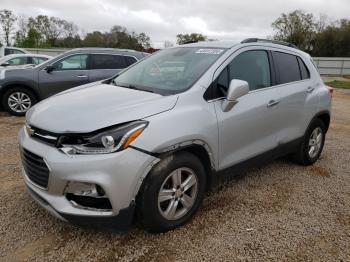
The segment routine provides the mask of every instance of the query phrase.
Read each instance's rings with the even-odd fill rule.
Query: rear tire
[[[324,123],[321,119],[317,118],[310,125],[304,136],[302,143],[299,146],[294,156],[295,160],[302,165],[311,165],[315,163],[318,159],[322,152],[324,144],[325,139],[326,129]]]
[[[17,116],[24,116],[29,109],[38,101],[33,93],[33,92],[25,88],[20,87],[16,87],[10,89],[5,92],[2,98],[2,103],[3,107],[6,111],[12,115]]]
[[[193,154],[186,152],[179,152],[169,156],[159,162],[151,171],[145,181],[137,200],[137,216],[138,220],[147,231],[154,232],[165,232],[176,228],[188,222],[193,216],[201,205],[205,193],[206,185],[206,174],[203,166],[200,160]]]

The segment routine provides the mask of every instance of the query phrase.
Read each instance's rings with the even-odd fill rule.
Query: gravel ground
[[[16,140],[17,132],[25,119],[12,117],[0,112],[0,261],[201,261],[264,261],[268,260],[281,261],[350,261],[350,106],[350,92],[335,90],[332,124],[327,136],[325,148],[320,160],[313,167],[304,167],[296,165],[288,159],[281,159],[261,168],[249,170],[247,174],[223,184],[208,194],[199,212],[191,222],[178,230],[158,235],[153,235],[136,228],[126,234],[103,233],[79,228],[57,220],[36,205],[25,191],[24,185],[20,175],[20,163]]]

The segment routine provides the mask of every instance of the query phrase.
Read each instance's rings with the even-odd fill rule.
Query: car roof
[[[282,42],[278,43],[278,41],[273,42],[273,40],[271,40],[257,39],[261,41],[251,42],[245,42],[245,39],[241,42],[234,41],[230,40],[214,41],[204,41],[192,43],[185,44],[180,46],[181,47],[195,47],[202,48],[200,47],[211,48],[222,48],[229,49],[235,47],[242,46],[240,47],[247,46],[261,46],[277,48],[286,50],[294,52],[299,54],[303,56],[308,56],[310,55],[306,53],[299,49],[295,46],[289,45],[291,46],[285,45],[289,43],[286,43]]]
[[[103,48],[93,47],[89,47],[87,48],[76,48],[68,51],[65,53],[71,53],[86,52],[91,53],[95,52],[102,53],[130,53],[130,55],[140,54],[144,54],[141,52],[130,49],[126,49],[110,48]]]
[[[227,48],[225,49],[231,48],[236,45],[240,43],[236,41],[227,40],[223,40],[221,41],[204,41],[192,43],[181,45],[181,47],[202,47],[221,48]]]
[[[25,53],[27,54],[13,54],[2,57],[8,59],[19,57],[29,57],[27,56],[34,57],[39,57],[48,58],[52,58],[52,56],[45,55],[41,54],[29,53]]]

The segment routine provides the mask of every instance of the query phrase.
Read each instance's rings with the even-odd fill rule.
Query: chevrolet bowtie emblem
[[[34,134],[34,130],[28,126],[26,126],[26,130],[29,136],[33,136]]]

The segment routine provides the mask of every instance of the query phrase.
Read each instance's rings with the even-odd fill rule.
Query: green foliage
[[[325,83],[327,84],[326,85],[336,88],[339,88],[350,89],[350,81],[344,81],[334,80],[330,82]]]
[[[336,57],[350,57],[350,20],[344,20],[334,23],[328,26],[322,31],[318,33],[315,37],[314,43],[315,47],[312,54],[315,56]]]
[[[137,34],[133,32],[131,33],[128,32],[125,27],[117,26],[113,26],[109,32],[103,33],[99,31],[92,32],[87,34],[85,38],[82,42],[82,45],[86,47],[104,47],[119,48],[132,49],[142,51],[150,47],[150,37],[145,34],[146,33]]]
[[[194,42],[205,41],[209,38],[208,37],[203,35],[199,33],[192,33],[190,34],[179,34],[175,37],[177,37],[177,44],[181,45],[187,42]]]
[[[297,10],[287,14],[282,13],[280,17],[275,20],[272,24],[272,26],[275,32],[274,39],[289,42],[295,44],[301,49],[308,52],[313,56],[336,57],[350,57],[350,20],[345,19],[328,24],[327,23],[327,18],[324,14],[317,21],[311,13],[306,13],[300,10]]]
[[[288,14],[284,13],[272,23],[273,30],[275,31],[274,39],[277,40],[289,42],[294,44],[303,50],[310,50],[310,44],[314,36],[316,24],[315,24],[313,15],[310,13],[306,13],[300,10],[296,10]]]
[[[19,30],[17,31],[15,36],[16,46],[31,48],[43,48],[58,47],[65,48],[88,47],[101,47],[122,48],[133,49],[142,51],[150,47],[150,37],[144,33],[137,34],[133,32],[129,33],[125,27],[117,26],[113,26],[109,32],[105,32],[95,31],[87,34],[83,40],[78,33],[78,27],[74,24],[65,20],[55,17],[49,17],[44,15],[40,15],[35,18],[31,17],[28,19],[19,21]]]

